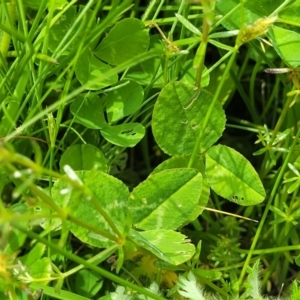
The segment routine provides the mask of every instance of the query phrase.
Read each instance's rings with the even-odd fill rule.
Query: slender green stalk
[[[153,299],[160,300],[165,300],[165,298],[159,296],[153,293],[148,290],[138,286],[120,277],[109,272],[104,269],[99,267],[94,264],[89,262],[78,256],[73,254],[66,250],[61,248],[60,246],[49,241],[37,234],[27,229],[20,225],[18,221],[12,221],[11,223],[12,227],[16,228],[25,234],[33,240],[36,240],[45,245],[46,245],[56,252],[73,261],[90,269],[104,277],[123,286],[125,286]]]
[[[26,69],[22,74],[19,80],[12,97],[6,99],[9,103],[5,111],[0,123],[0,137],[3,137],[10,133],[12,128],[16,127],[16,121],[20,105],[23,98],[23,94],[24,94],[29,77],[28,71]]]
[[[96,265],[104,261],[108,258],[115,253],[119,246],[116,243],[108,248],[102,251],[96,255],[91,258],[87,260],[88,263]],[[85,268],[85,265],[81,264],[61,274],[65,278],[79,271],[84,268]]]
[[[269,146],[270,148],[275,139],[285,119],[287,113],[293,100],[296,98],[297,100],[298,95],[293,95],[295,96],[291,96],[287,97],[287,101],[286,101],[283,109],[278,120],[274,129],[272,133],[272,139],[271,137],[269,144]],[[295,87],[293,87],[293,90],[295,90]]]
[[[238,50],[238,46],[235,46],[234,50],[225,69],[219,84],[209,107],[207,113],[203,122],[203,125],[196,140],[195,146],[194,146],[192,154],[188,164],[188,168],[192,167],[193,164],[196,159],[197,155],[199,155],[199,152],[200,144],[204,134],[204,131],[208,123],[215,104],[217,101],[220,94],[222,88],[231,68],[235,60],[236,55]]]
[[[209,30],[210,27],[208,23],[204,17],[203,22],[203,27],[202,40],[200,45],[198,49],[197,50],[194,60],[193,66],[197,68],[197,71],[195,83],[195,87],[199,89],[201,88],[201,83],[202,75],[204,67],[204,61],[208,42],[208,38]]]
[[[281,252],[299,251],[300,249],[300,245],[293,245],[289,246],[284,246],[271,248],[261,249],[257,249],[252,251],[252,254],[255,255],[263,255],[276,253]],[[245,254],[249,254],[249,251],[251,250],[237,248],[233,247],[232,250],[233,251],[239,253]]]
[[[49,113],[57,109],[59,106],[67,104],[75,97],[79,94],[86,90],[86,84],[69,93],[66,97],[59,100],[43,110],[43,111],[37,114],[30,119],[19,127],[19,129],[6,136],[3,141],[6,142],[12,138],[18,135],[19,132],[24,130]],[[105,73],[98,77],[94,80],[88,83],[93,84],[113,75],[123,71],[130,67],[138,64],[149,59],[159,56],[163,53],[158,50],[151,50],[141,54],[136,57],[125,62]]]
[[[298,130],[292,145],[277,176],[276,180],[271,192],[270,197],[269,197],[262,217],[253,240],[250,250],[248,254],[239,278],[239,284],[241,287],[245,274],[246,276],[246,271],[252,256],[254,254],[254,250],[261,234],[264,225],[271,205],[276,195],[277,190],[279,186],[288,163],[298,141],[300,134],[300,128],[298,128]]]
[[[16,14],[16,2],[14,1],[9,2],[3,1],[2,4],[2,13],[0,17],[2,18],[2,22],[1,22],[5,27],[9,28],[13,28],[16,20],[17,15]],[[10,44],[12,36],[10,32],[4,31],[1,38],[0,43],[0,51],[3,57],[6,58]]]

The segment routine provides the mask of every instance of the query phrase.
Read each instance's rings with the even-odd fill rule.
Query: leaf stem
[[[195,146],[194,146],[192,154],[188,164],[188,168],[190,168],[193,164],[196,159],[196,157],[199,153],[200,149],[200,145],[202,138],[203,138],[205,129],[208,123],[212,113],[214,106],[218,99],[222,88],[231,68],[234,62],[239,46],[235,45],[234,49],[227,65],[225,69],[221,79],[208,110],[204,120],[203,125],[196,140]]]
[[[201,88],[201,83],[202,75],[204,67],[204,61],[208,42],[208,38],[210,27],[205,17],[203,20],[203,29],[202,40],[198,49],[197,50],[194,60],[193,64],[194,68],[197,68],[197,71],[195,83],[196,88],[199,89]]]

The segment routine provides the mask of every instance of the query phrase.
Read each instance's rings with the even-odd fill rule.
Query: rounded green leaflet
[[[151,175],[134,189],[130,195],[128,202],[128,207],[132,214],[134,227],[146,230],[161,229],[170,229],[174,230],[178,228],[188,220],[198,203],[199,198],[201,194],[202,184],[202,175],[195,169],[191,169],[184,168],[180,169],[170,169]]]
[[[27,271],[29,276],[36,279],[42,279],[46,286],[50,281],[51,279],[51,275],[53,274],[53,268],[51,260],[49,257],[44,257],[37,259],[33,264],[26,266]]]
[[[225,18],[223,18],[222,24],[225,28],[229,30],[240,29],[244,25],[249,25],[253,23],[258,19],[268,16],[276,9],[282,4],[282,0],[261,0],[258,5],[258,1],[246,1],[242,4],[239,0],[228,0],[224,1],[217,1],[216,9],[218,13],[224,16],[229,15]]]
[[[100,98],[97,94],[93,93],[84,94],[80,95],[75,99],[71,105],[70,109],[75,118],[76,122],[80,123],[88,128],[93,129],[99,129],[104,128],[107,124],[104,115],[103,111],[102,102]]]
[[[87,90],[98,90],[111,85],[115,84],[118,80],[117,74],[112,75],[103,77],[103,75],[111,70],[111,67],[94,56],[92,52],[87,49],[79,58],[75,68],[75,73],[78,80],[82,85],[84,85]],[[97,80],[98,77],[102,80]]]
[[[163,72],[161,63],[161,59],[159,56],[148,60],[144,61],[139,64],[132,67],[128,70],[124,76],[124,79],[134,80],[136,82],[141,85],[152,85],[153,87],[162,88],[165,84],[162,76],[158,76],[156,75]],[[151,35],[150,40],[149,49],[155,49],[161,51],[163,51],[161,40],[161,35]]]
[[[76,144],[78,145],[73,145],[67,148],[66,151],[62,154],[60,162],[60,167],[61,173],[65,173],[63,169],[64,165],[69,165],[72,169],[76,171],[81,170],[87,170],[96,169],[100,171],[107,172],[107,163],[106,159],[101,151],[96,147],[92,145],[88,144],[81,144],[83,145]]]
[[[193,66],[193,60],[188,60],[182,65],[181,72],[181,82],[187,83],[190,84],[194,84],[196,80],[197,72],[197,68],[196,70]],[[208,73],[207,73],[206,72],[208,68],[204,67],[202,76],[201,81],[201,86],[202,88],[208,86],[210,82],[210,77]],[[205,73],[206,73],[205,77],[204,75]]]
[[[206,154],[206,173],[208,182],[211,188],[219,195],[229,200],[245,206],[258,204],[263,201],[266,196],[265,190],[259,177],[255,170],[248,160],[235,150],[226,146],[218,145],[209,149]]]
[[[294,22],[294,24],[299,22],[300,8],[300,2],[298,1],[296,1],[285,7],[285,9],[279,11],[278,17],[283,20],[289,20],[290,22]]]
[[[169,263],[173,265],[178,265],[183,263],[189,260],[194,255],[195,251],[195,247],[186,236],[178,232],[171,230],[160,229],[158,230],[149,230],[141,232],[138,232],[132,229],[131,228],[129,235],[132,240],[138,245],[147,250],[153,254],[160,259]]]
[[[180,82],[171,82],[161,92],[154,107],[152,119],[152,130],[156,141],[161,149],[167,154],[172,155],[191,154],[195,145],[196,140],[200,133],[206,115],[213,98],[212,94],[204,90],[196,91],[193,85]],[[220,104],[217,102],[213,108],[212,112],[207,125],[204,131],[203,137],[200,146],[199,153],[203,152],[213,144],[220,138],[225,127],[225,114]]]
[[[281,58],[288,66],[296,68],[300,65],[299,46],[300,48],[300,34],[294,31],[289,30],[275,26],[274,25],[270,31],[269,30],[268,36],[272,42],[273,47]]]
[[[147,30],[143,22],[137,19],[133,18],[130,18],[122,20],[116,24],[102,41],[99,46],[96,50],[95,53],[99,58],[108,63],[114,65],[118,65],[128,60],[133,58],[137,55],[147,51],[149,44],[149,35]]]
[[[92,171],[80,171],[75,173],[80,178],[84,185],[84,189],[75,189],[63,180],[57,180],[52,189],[52,197],[61,208],[68,209],[69,214],[78,219],[83,223],[93,227],[98,228],[115,236],[115,234],[109,225],[95,206],[93,200],[100,207],[104,210],[121,233],[122,235],[127,222],[128,215],[127,208],[127,201],[129,194],[128,188],[119,180],[109,175],[99,171],[94,170]],[[72,222],[68,222],[69,229],[75,236],[83,242],[97,247],[106,248],[116,243],[103,236],[96,232],[91,231]],[[91,193],[93,201],[91,200],[90,195],[88,197],[84,192],[87,188]]]
[[[194,162],[193,168],[198,170],[202,176],[202,190],[198,200],[198,204],[194,208],[192,213],[188,219],[189,221],[193,221],[202,213],[203,209],[207,204],[209,198],[210,192],[210,188],[208,184],[205,172],[205,168],[202,155]],[[169,169],[175,169],[184,168],[188,165],[191,155],[180,155],[178,156],[174,156],[166,160],[154,169],[151,174],[153,174]]]
[[[145,133],[145,129],[143,125],[139,123],[123,123],[125,124],[121,124],[113,126],[107,126],[103,129],[101,131],[102,136],[108,141],[113,144],[116,145],[123,147],[133,147],[144,137]]]
[[[38,0],[23,0],[23,5],[30,7],[31,9],[38,10],[43,2],[44,1]],[[54,2],[56,3],[54,4],[56,9],[61,9],[68,4],[68,1],[66,0],[59,0]],[[50,8],[52,4],[50,0],[47,0],[47,7]]]
[[[78,295],[82,295],[86,297],[89,299],[93,298],[98,291],[102,288],[104,282],[102,277],[97,273],[91,270],[87,269],[83,269],[76,273],[75,282],[75,288]]]
[[[83,6],[76,7],[72,6],[63,14],[59,18],[51,27],[49,31],[49,42],[48,46],[49,50],[53,53],[57,51],[57,49],[63,50],[62,54],[66,55],[70,53],[72,50],[77,49],[78,45],[83,37],[82,32],[78,34],[78,28],[74,24],[79,16],[83,8]],[[64,44],[62,42],[66,35],[70,34],[69,35],[67,49],[66,46],[66,40]],[[85,17],[90,18],[92,14],[92,10],[88,10]],[[64,1],[60,0],[55,2],[55,6],[59,9],[59,4]],[[38,0],[33,0],[35,2],[39,2],[39,7],[42,1]],[[34,2],[32,0],[26,0],[32,3]],[[94,23],[96,26],[96,18]],[[73,31],[69,34],[71,29]]]
[[[112,91],[108,93],[104,100],[106,100],[106,110],[107,114],[108,122],[111,123],[115,122],[137,111],[139,108],[143,100],[144,94],[143,88],[139,84],[134,81],[130,81],[121,81],[116,85]]]

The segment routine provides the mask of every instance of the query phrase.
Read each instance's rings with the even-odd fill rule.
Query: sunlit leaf
[[[106,108],[108,120],[109,124],[115,122],[130,114],[135,112],[140,106],[143,100],[144,92],[142,87],[134,81],[120,81],[113,91],[108,93],[106,99],[105,97],[106,103]]]
[[[92,145],[88,144],[84,144],[80,145],[79,144],[68,147],[61,157],[60,164],[61,173],[63,173],[63,165],[69,165],[72,169],[76,171],[81,170],[90,170],[94,168],[100,171],[107,172],[107,163],[105,158],[102,152],[96,147]]]
[[[81,84],[85,86],[89,90],[97,90],[115,84],[118,79],[117,73],[111,76],[106,76],[103,80],[103,75],[111,70],[110,66],[104,63],[96,57],[94,55],[92,52],[87,50],[80,57],[76,65],[75,72],[78,79]],[[97,80],[97,78],[101,78],[101,80]]]
[[[202,175],[195,169],[188,169],[171,169],[159,172],[150,176],[135,188],[130,195],[128,203],[129,210],[131,211],[135,227],[146,230],[157,229],[177,229],[190,217],[195,207],[198,203],[202,187]]]
[[[71,111],[75,118],[77,122],[82,124],[88,128],[95,129],[99,129],[103,128],[107,125],[106,121],[104,117],[103,108],[101,100],[97,94],[91,93],[83,94],[77,97],[73,102],[70,107]]]
[[[170,155],[191,154],[195,145],[195,142],[202,128],[204,120],[213,97],[210,93],[204,90],[199,91],[195,90],[194,86],[180,82],[171,82],[161,92],[158,98],[153,111],[152,126],[152,130],[156,141],[162,150],[166,153]],[[216,103],[212,111],[207,125],[204,130],[204,135],[197,153],[203,152],[219,139],[224,129],[225,123],[225,114],[220,104]]]
[[[274,25],[268,34],[274,48],[283,61],[290,67],[298,67],[300,64],[299,48],[300,46],[300,34],[294,31],[282,28]]]
[[[224,1],[217,1],[216,10],[217,13],[227,17],[222,21],[222,25],[229,30],[240,29],[244,25],[250,25],[254,23],[257,19],[262,18],[268,16],[281,4],[282,4],[282,0],[261,0],[258,6],[256,1],[247,1],[242,3],[238,0],[228,0]]]
[[[118,65],[134,57],[139,54],[144,52],[148,49],[149,43],[149,35],[145,27],[143,22],[137,19],[132,18],[128,19],[124,19],[116,24],[102,41],[99,46],[96,50],[95,54],[104,61],[110,64],[114,65]]]
[[[266,195],[265,191],[258,175],[250,163],[239,153],[233,149],[223,145],[219,145],[213,147],[206,152],[206,171],[208,182],[211,187],[216,193],[225,198],[241,205],[254,205],[263,201]]]
[[[188,260],[194,255],[195,251],[195,245],[191,244],[187,237],[180,233],[170,230],[165,230],[161,229],[159,230],[148,230],[143,232],[139,232],[132,230],[130,232],[130,236],[134,242],[143,248],[147,250],[162,260],[170,263],[176,265],[183,263]]]
[[[117,227],[121,233],[123,233],[128,215],[126,208],[128,195],[129,195],[128,188],[119,180],[109,175],[102,172],[93,170],[94,171],[80,171],[76,173],[83,182],[84,186],[90,190],[94,201],[100,207],[107,213],[112,221]],[[105,231],[111,234],[115,234],[112,229],[94,205],[90,199],[91,195],[87,196],[81,191],[73,188],[63,180],[57,180],[52,190],[52,195],[56,202],[63,208],[67,208],[71,214],[82,222]],[[98,233],[89,230],[72,222],[68,222],[70,230],[81,241],[94,246],[101,247],[107,247],[114,244],[114,242]]]
[[[202,189],[201,194],[198,200],[198,205],[195,206],[193,211],[189,218],[190,222],[194,220],[202,213],[203,209],[207,204],[209,198],[210,192],[210,188],[207,182],[204,163],[202,157],[199,157],[192,166],[200,172],[202,176]],[[166,160],[155,168],[152,172],[151,174],[153,174],[166,170],[171,169],[175,169],[186,168],[188,164],[190,159],[190,155],[182,155],[178,156],[174,156]]]
[[[126,123],[122,124],[113,126],[107,126],[102,130],[101,131],[102,136],[108,141],[113,144],[124,147],[133,147],[144,137],[145,133],[145,129],[143,125],[138,123]]]

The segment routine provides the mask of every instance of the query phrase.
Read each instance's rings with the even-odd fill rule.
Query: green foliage
[[[137,19],[132,18],[122,20],[115,25],[105,37],[97,48],[95,53],[99,58],[108,63],[112,65],[118,65],[134,57],[140,53],[144,52],[148,49],[149,43],[149,36],[143,22]]]
[[[99,149],[92,145],[88,144],[79,144],[71,146],[65,151],[61,157],[60,162],[60,169],[61,173],[64,173],[63,166],[68,165],[74,170],[90,170],[94,168],[101,171],[106,172],[107,170],[107,164],[106,159],[103,154]]]
[[[222,145],[211,147],[206,155],[206,162],[207,166],[206,171],[208,182],[211,187],[216,193],[229,200],[234,201],[242,205],[251,205],[259,203],[264,200],[266,194],[258,175],[252,166],[246,159],[233,149]],[[235,190],[234,194],[231,193]]]
[[[134,81],[120,81],[118,85],[108,94],[105,100],[106,102],[106,107],[108,122],[113,123],[124,118],[126,116],[133,114],[137,110],[138,110],[143,101],[144,96],[144,92],[142,86],[138,84]]]
[[[100,60],[90,51],[86,50],[78,59],[75,70],[76,76],[79,82],[88,90],[98,90],[103,88],[114,84],[118,81],[117,74],[113,74],[112,76],[104,76],[113,69],[110,66],[104,63]]]
[[[133,190],[129,198],[128,205],[129,209],[132,211],[133,223],[136,227],[144,230],[155,229],[177,229],[186,221],[193,211],[194,207],[198,204],[198,200],[201,194],[202,175],[197,171],[199,170],[183,168],[185,169],[171,169],[156,173],[150,176]],[[185,203],[185,199],[189,199],[188,203]]]
[[[179,82],[173,82],[165,86],[160,93],[154,107],[152,119],[152,129],[156,141],[162,150],[170,155],[191,154],[194,148],[196,139],[200,131],[204,131],[204,138],[201,143],[198,153],[205,151],[219,139],[224,129],[225,121],[225,115],[221,106],[218,102],[214,105],[209,122],[204,129],[203,124],[205,117],[208,113],[212,99],[212,95],[204,90],[200,92],[195,90],[193,86]]]
[[[150,1],[146,8],[141,1],[124,0],[100,1],[16,1],[1,1],[0,11],[0,299],[7,299],[162,299],[272,299],[264,294],[276,295],[277,299],[298,299],[300,294],[297,282],[299,278],[299,217],[300,213],[299,88],[299,1],[281,0],[260,2],[232,0],[227,1],[201,0],[192,4],[187,1]],[[267,72],[276,74],[291,73],[287,81],[281,75],[263,74],[268,66]],[[283,282],[286,287],[282,294],[280,289]]]

